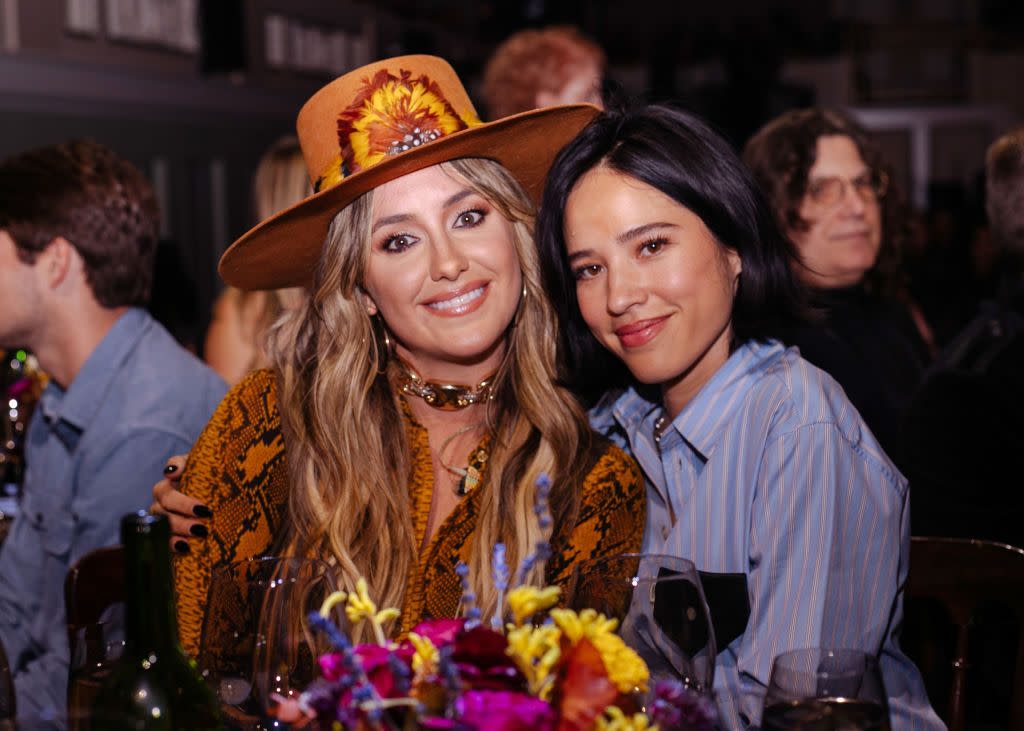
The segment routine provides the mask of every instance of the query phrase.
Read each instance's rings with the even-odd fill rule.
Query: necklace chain
[[[453,488],[456,494],[460,497],[464,496],[476,488],[481,483],[483,468],[488,458],[488,453],[485,447],[478,447],[471,456],[466,468],[453,467],[444,460],[444,452],[454,439],[481,426],[482,422],[476,422],[457,430],[450,435],[442,442],[437,451],[438,461],[444,469],[456,478]]]
[[[399,357],[398,361],[401,366],[398,387],[402,393],[422,398],[428,405],[441,410],[460,410],[471,405],[485,402],[494,398],[494,373],[473,386],[426,381]]]

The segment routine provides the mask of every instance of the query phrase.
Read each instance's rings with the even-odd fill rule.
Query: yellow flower
[[[400,611],[394,608],[388,608],[378,611],[376,605],[369,597],[368,586],[365,578],[361,577],[357,580],[355,592],[348,595],[345,611],[348,619],[354,625],[366,620],[371,622],[378,645],[387,646],[387,641],[383,629],[383,624],[400,616]]]
[[[543,589],[531,586],[521,586],[511,590],[508,594],[507,603],[512,613],[514,625],[518,627],[537,612],[549,609],[557,603],[560,593],[559,586],[550,586]]]
[[[647,716],[642,713],[636,713],[629,717],[617,706],[610,706],[595,720],[595,731],[658,731],[658,725],[651,725]]]
[[[437,672],[439,657],[439,651],[429,638],[410,632],[408,638],[415,650],[412,660],[412,668],[418,677],[426,676]]]
[[[643,659],[633,650],[614,632],[619,623],[615,618],[610,619],[592,609],[585,609],[578,613],[565,609],[551,610],[550,615],[567,639],[574,644],[584,637],[590,640],[600,654],[609,679],[620,692],[628,693],[637,689],[646,690],[649,677],[649,671]]]
[[[555,680],[553,671],[561,656],[560,646],[561,632],[555,625],[543,625],[538,627],[526,626],[514,628],[507,635],[508,648],[507,653],[517,665],[527,680],[529,689],[532,694],[544,700],[548,700]]]
[[[349,595],[346,607],[346,614],[350,622],[354,624],[366,619],[372,618],[376,613],[376,605],[370,598],[368,594],[368,586],[365,578],[360,577],[357,582],[355,592]]]
[[[550,616],[572,643],[576,643],[583,637],[593,640],[597,636],[614,633],[618,625],[618,620],[608,618],[592,609],[587,608],[578,613],[573,610],[565,609],[555,609],[550,612]]]
[[[346,601],[348,597],[347,593],[344,591],[335,591],[328,596],[323,603],[319,611],[320,615],[325,618],[328,618],[332,609],[338,604]]]

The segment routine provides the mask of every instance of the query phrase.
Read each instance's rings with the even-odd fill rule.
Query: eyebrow
[[[666,222],[653,222],[632,228],[616,236],[616,242],[620,245],[645,235],[652,231],[669,228],[678,228],[677,224]],[[594,254],[592,249],[585,249],[574,253],[568,256],[568,262],[571,264],[577,260]]]
[[[407,213],[401,213],[383,217],[374,223],[371,230],[371,234],[383,227],[388,225],[405,222],[411,220],[413,216]],[[476,192],[468,187],[451,196],[443,202],[442,208],[446,209],[456,204]]]
[[[616,238],[617,242],[621,244],[644,235],[652,231],[665,228],[679,228],[676,224],[665,222],[652,222],[654,223],[645,224],[628,230],[620,234]]]

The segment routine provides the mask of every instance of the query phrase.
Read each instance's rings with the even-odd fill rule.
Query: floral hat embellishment
[[[472,114],[460,115],[450,104],[438,84],[425,75],[413,79],[410,71],[401,70],[397,76],[382,68],[371,78],[367,79],[351,105],[341,112],[338,119],[338,136],[341,153],[313,185],[315,192],[334,186],[350,175],[374,166],[390,156],[397,155],[456,132],[480,125],[481,121]]]

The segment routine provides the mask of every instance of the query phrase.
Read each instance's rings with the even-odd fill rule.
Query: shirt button
[[[663,539],[667,539],[669,535],[670,532],[668,527],[667,526],[663,526],[661,530],[662,537]]]

